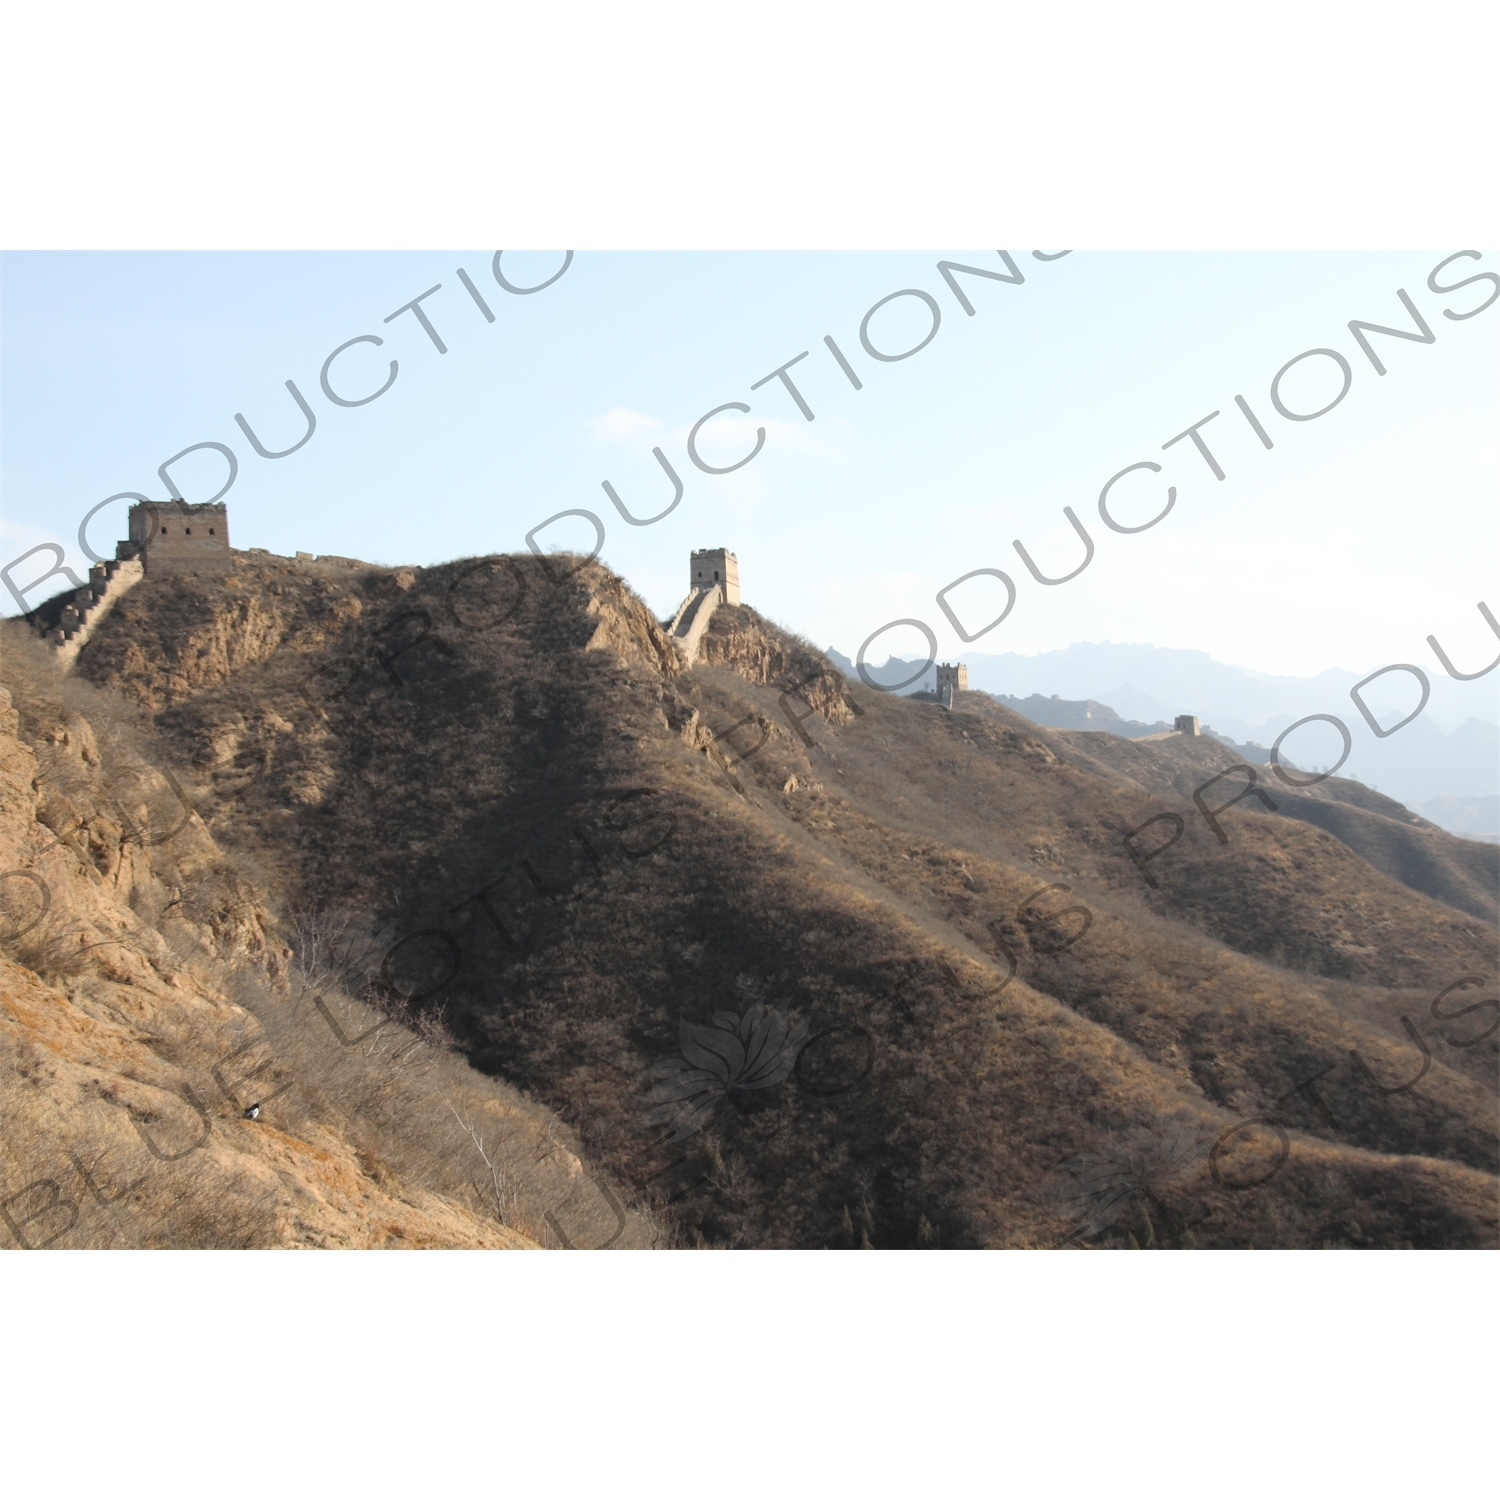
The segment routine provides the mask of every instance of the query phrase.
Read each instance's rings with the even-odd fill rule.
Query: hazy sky
[[[419,564],[524,546],[527,531],[562,509],[592,510],[607,530],[602,554],[665,616],[685,593],[689,549],[723,544],[738,552],[745,599],[776,620],[850,654],[886,620],[922,618],[948,657],[964,651],[933,595],[973,568],[1001,569],[1018,591],[1010,617],[969,649],[1032,652],[1098,639],[1195,648],[1247,668],[1303,675],[1410,661],[1434,670],[1429,632],[1472,670],[1500,650],[1475,605],[1499,610],[1496,306],[1463,320],[1500,282],[1434,294],[1427,278],[1453,248],[1411,253],[1075,253],[1049,262],[1012,250],[1023,285],[958,274],[972,317],[936,267],[942,258],[1008,274],[998,252],[578,254],[551,287],[520,297],[496,284],[491,253],[20,253],[3,257],[2,562],[53,539],[83,571],[75,534],[84,511],[121,490],[166,497],[157,466],[195,442],[227,444],[240,465],[228,502],[233,544]],[[1311,349],[1336,350],[1351,370],[1347,396],[1315,421],[1288,421],[1269,395],[1278,369]],[[924,291],[941,313],[936,335],[911,358],[881,362],[862,347],[861,320],[882,297]],[[1317,354],[1285,375],[1278,394],[1289,411],[1314,412],[1337,396],[1344,378],[1334,358]],[[872,315],[867,334],[877,350],[899,354],[933,327],[928,303],[905,295]],[[1387,373],[1380,377],[1346,325],[1353,319],[1413,330],[1402,288],[1436,336],[1432,345],[1370,335]],[[1163,468],[1122,478],[1111,498],[1121,524],[1148,522],[1176,486],[1176,507],[1150,530],[1120,535],[1100,522],[1099,489],[1117,471],[1149,459]],[[170,471],[187,499],[209,499],[228,473],[221,454],[203,449]],[[600,486],[607,479],[636,515],[656,515],[673,493],[651,450],[659,446],[685,487],[681,505],[658,525],[627,526]],[[1062,576],[1084,557],[1062,508],[1070,505],[1098,549],[1085,572],[1058,587],[1036,584],[1012,544],[1019,537],[1044,574]],[[980,577],[949,600],[971,631],[997,613],[1004,585]],[[338,407],[319,388],[324,358],[359,334],[381,337],[340,354],[329,380],[348,399],[375,391],[397,360],[395,383],[368,405]],[[317,417],[311,441],[277,461],[258,457],[234,419],[241,412],[266,448],[286,449],[307,430],[286,380],[293,380]],[[545,280],[562,265],[562,252],[506,254],[500,269],[517,286]],[[744,468],[711,476],[688,458],[687,431],[711,408],[739,401],[704,427],[699,456],[722,468],[765,442]],[[111,555],[129,502],[114,503],[89,525],[94,551]],[[544,532],[541,545],[593,546],[591,526],[575,517]],[[870,656],[926,654],[918,633],[886,632]],[[1162,445],[1215,410],[1201,434],[1227,477],[1219,481],[1190,439]],[[751,386],[806,350],[790,373],[816,419],[809,423],[779,379]],[[1448,265],[1442,284],[1500,268],[1490,253]],[[441,354],[404,303],[440,284],[421,305],[448,350]],[[1268,451],[1234,403],[1242,394],[1275,445]],[[856,391],[823,342],[831,334],[863,385]],[[462,266],[493,314],[489,323],[455,273]]]

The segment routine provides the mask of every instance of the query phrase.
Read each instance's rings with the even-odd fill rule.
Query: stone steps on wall
[[[59,625],[47,634],[46,639],[53,647],[60,666],[66,671],[72,666],[79,652],[120,598],[144,578],[144,566],[139,558],[111,560],[96,564],[90,570],[88,585],[77,590],[72,601],[64,607]]]
[[[696,589],[685,599],[674,617],[669,633],[682,650],[689,667],[695,662],[702,638],[715,612],[724,599],[724,590],[721,584]]]
[[[697,598],[700,591],[694,588],[685,598],[670,621],[664,622],[667,633],[675,638],[683,619]]]

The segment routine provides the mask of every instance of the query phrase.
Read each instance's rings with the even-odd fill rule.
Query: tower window
[[[211,526],[209,529],[209,535],[215,535],[215,528]]]
[[[191,527],[185,527],[185,535],[191,535]]]

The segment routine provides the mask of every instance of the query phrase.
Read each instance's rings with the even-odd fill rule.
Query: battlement
[[[232,563],[225,503],[193,504],[178,499],[164,502],[143,502],[129,508],[129,540],[117,545],[117,559],[140,558],[148,574],[172,573],[204,568],[226,568]]]
[[[135,557],[100,563],[91,568],[88,585],[76,590],[71,599],[66,598],[50,629],[42,622],[45,638],[55,649],[57,661],[64,671],[68,670],[97,627],[123,595],[144,577],[143,563]],[[50,612],[58,602],[54,599],[47,608]]]

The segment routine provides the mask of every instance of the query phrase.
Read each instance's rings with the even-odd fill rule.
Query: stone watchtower
[[[140,558],[148,574],[173,573],[205,568],[226,569],[231,561],[226,504],[193,504],[180,500],[136,504],[129,511],[129,541],[117,544],[117,558]]]
[[[737,556],[723,548],[692,551],[690,558],[690,590],[672,619],[664,622],[669,634],[679,645],[689,666],[696,661],[701,642],[710,620],[721,605],[739,606],[741,601]]]
[[[969,686],[967,665],[961,663],[956,665],[945,663],[936,665],[936,694],[939,700],[951,703],[952,695],[958,691],[967,691]]]
[[[692,551],[690,559],[691,577],[690,590],[721,588],[724,603],[737,607],[741,603],[737,556],[723,548]]]

